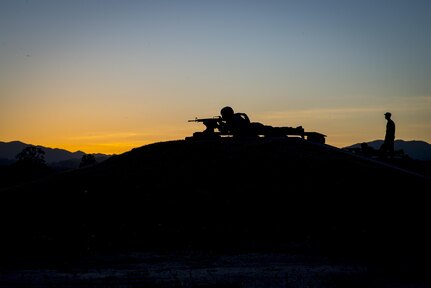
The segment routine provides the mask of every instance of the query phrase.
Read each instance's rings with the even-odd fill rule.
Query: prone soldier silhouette
[[[202,122],[207,128],[202,132],[196,132],[193,134],[193,138],[204,139],[216,139],[222,136],[231,136],[237,138],[254,138],[263,136],[266,137],[287,137],[287,135],[297,135],[303,138],[307,135],[307,140],[319,143],[324,144],[326,135],[316,132],[304,132],[303,126],[293,127],[275,127],[257,122],[251,122],[247,114],[239,112],[235,113],[232,107],[228,106],[222,108],[220,112],[221,116],[216,116],[212,118],[206,118],[190,120],[188,122]],[[217,128],[218,132],[215,131]]]
[[[221,120],[219,124],[218,128],[221,133],[231,134],[234,136],[252,136],[257,135],[256,131],[253,131],[250,119],[245,113],[235,113],[231,107],[227,106],[222,108],[220,113],[221,115]]]

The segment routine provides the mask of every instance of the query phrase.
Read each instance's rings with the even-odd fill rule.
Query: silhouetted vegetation
[[[24,165],[28,163],[32,163],[38,165],[44,165],[45,161],[44,157],[45,153],[41,148],[34,146],[29,146],[25,148],[22,151],[16,155],[17,162]]]
[[[79,165],[80,168],[93,165],[97,163],[95,156],[92,154],[84,154],[81,159],[81,161]]]
[[[19,153],[16,156],[17,161],[8,166],[3,167],[0,171],[0,187],[6,187],[6,186],[18,184],[39,179],[48,175],[52,173],[52,170],[46,165],[44,157],[44,152],[41,148],[34,146],[28,146]]]

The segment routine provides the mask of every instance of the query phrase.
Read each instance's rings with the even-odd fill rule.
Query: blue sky
[[[237,111],[247,113],[252,120],[275,126],[302,126],[309,131],[318,131],[328,135],[328,144],[340,147],[360,142],[383,138],[385,125],[384,112],[391,111],[397,124],[397,139],[431,141],[431,2],[418,0],[372,1],[161,1],[38,1],[2,0],[0,6],[0,141],[20,140],[36,144],[95,152],[120,152],[152,142],[183,138],[202,128],[186,121],[191,118],[217,115],[223,106],[230,105]]]

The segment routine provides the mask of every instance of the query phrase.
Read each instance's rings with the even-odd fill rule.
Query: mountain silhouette
[[[173,249],[237,249],[242,250],[265,249],[274,250],[301,247],[310,253],[317,252],[339,257],[350,257],[371,263],[381,262],[392,267],[409,261],[410,268],[421,271],[422,260],[430,256],[427,228],[430,211],[426,201],[431,185],[431,179],[381,162],[356,156],[329,145],[312,143],[300,138],[290,137],[282,139],[258,139],[247,141],[228,139],[213,141],[193,141],[181,140],[156,143],[137,148],[90,167],[57,174],[37,182],[3,189],[0,226],[3,231],[1,252],[6,262],[21,256],[47,257],[47,255],[81,255],[91,251]]]
[[[414,159],[425,161],[431,161],[431,144],[424,141],[413,140],[409,141],[401,140],[395,140],[394,145],[395,150],[403,150],[405,154]],[[369,146],[375,149],[379,149],[382,144],[383,144],[383,140],[373,140],[375,141],[366,142]],[[360,148],[362,143],[357,143],[349,146],[343,148]]]
[[[16,161],[16,155],[28,146],[35,146],[41,148],[45,153],[45,160],[48,165],[53,167],[62,169],[67,168],[76,168],[78,167],[82,157],[86,153],[81,151],[71,152],[64,149],[52,148],[36,145],[24,143],[19,141],[3,142],[0,141],[0,165],[8,165]],[[94,154],[96,158],[99,162],[105,160],[112,155],[101,154],[103,153],[98,153]]]

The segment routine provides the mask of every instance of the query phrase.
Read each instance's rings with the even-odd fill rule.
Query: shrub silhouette
[[[80,166],[79,164],[80,169],[82,167],[93,165],[97,163],[97,162],[94,155],[92,154],[84,154],[81,159]]]
[[[5,173],[5,178],[2,184],[5,186],[16,183],[20,183],[39,179],[40,178],[46,176],[52,172],[50,168],[46,165],[44,155],[45,157],[45,152],[41,148],[34,146],[28,146],[19,153],[16,156],[17,161],[8,168]]]
[[[25,148],[22,151],[16,155],[17,162],[22,163],[29,163],[40,164],[44,165],[45,161],[44,157],[45,153],[41,148],[34,146],[29,146]]]

